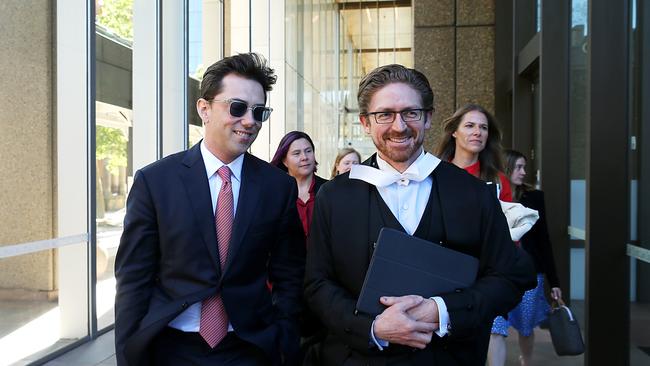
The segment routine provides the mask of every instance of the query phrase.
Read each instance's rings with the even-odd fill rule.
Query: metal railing
[[[89,234],[87,233],[75,235],[52,239],[29,242],[4,246],[0,247],[0,259],[23,255],[37,252],[45,250],[54,249],[70,245],[85,243],[89,241]]]

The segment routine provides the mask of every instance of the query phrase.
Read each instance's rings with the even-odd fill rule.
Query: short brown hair
[[[235,74],[248,79],[256,81],[260,84],[265,92],[272,91],[272,85],[275,84],[277,78],[274,73],[274,70],[269,67],[264,57],[255,53],[243,53],[224,58],[211,65],[204,73],[200,88],[200,97],[206,100],[210,100],[222,91],[222,81],[228,74]],[[265,103],[266,101],[266,92],[265,94]]]
[[[359,113],[364,114],[368,112],[368,106],[372,98],[377,91],[387,85],[393,83],[403,83],[412,87],[420,94],[421,98],[422,108],[427,109],[433,109],[434,95],[428,80],[422,73],[414,69],[407,68],[398,64],[392,64],[378,67],[363,77],[359,85],[358,96]]]

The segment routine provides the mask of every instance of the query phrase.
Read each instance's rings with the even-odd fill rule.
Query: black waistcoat
[[[433,180],[430,195],[422,217],[413,236],[435,243],[444,243],[446,240],[446,236],[438,188],[435,169],[431,176]],[[402,226],[382,198],[377,189],[373,186],[371,189],[371,209],[376,212],[377,216],[382,223],[381,227],[386,227],[406,232]]]

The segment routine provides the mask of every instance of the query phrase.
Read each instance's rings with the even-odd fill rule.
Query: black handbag
[[[552,341],[555,350],[558,356],[573,355],[579,355],[584,353],[584,344],[580,328],[570,309],[560,300],[560,304],[554,303],[548,318],[549,322],[549,328]]]

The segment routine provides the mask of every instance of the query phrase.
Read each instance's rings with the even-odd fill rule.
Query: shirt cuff
[[[372,341],[377,347],[380,351],[383,351],[385,347],[389,347],[389,342],[375,337],[374,332],[374,324],[376,320],[373,320],[373,321],[371,325],[370,336]]]
[[[449,314],[446,305],[444,301],[441,297],[431,297],[430,299],[436,302],[438,308],[439,320],[439,329],[434,332],[440,337],[443,337],[449,333],[451,326],[449,319]]]

